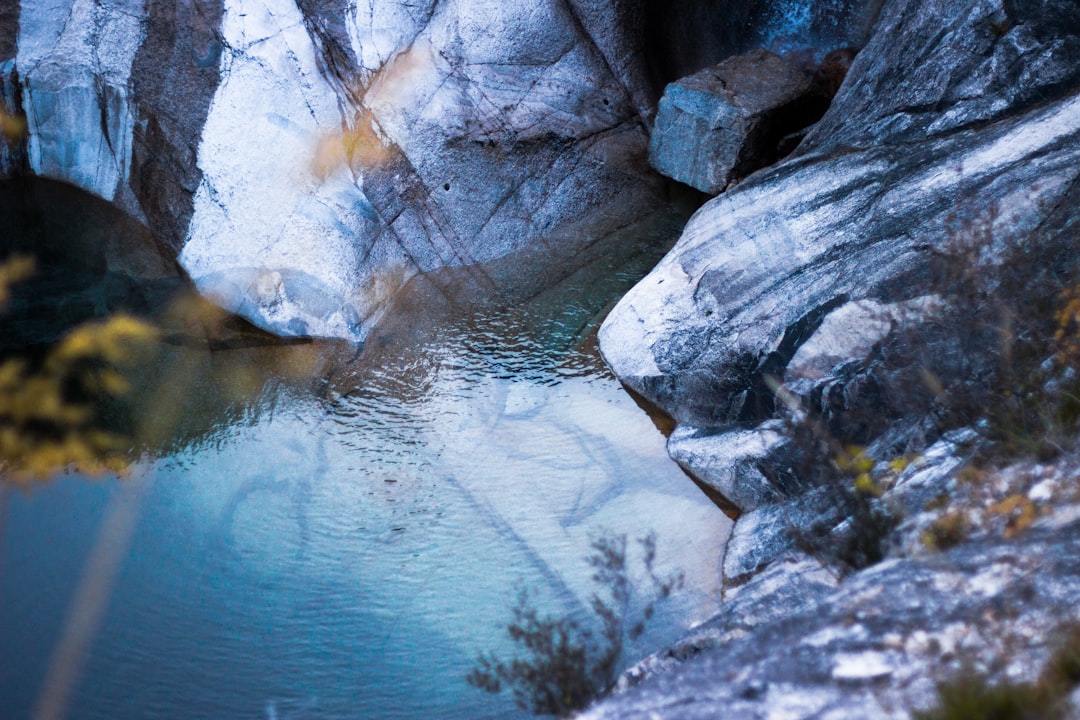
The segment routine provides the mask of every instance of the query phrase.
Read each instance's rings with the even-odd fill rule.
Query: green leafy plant
[[[592,580],[599,590],[591,596],[592,623],[587,626],[572,618],[541,615],[526,590],[522,590],[512,611],[513,619],[507,627],[508,636],[523,653],[506,661],[491,654],[481,654],[466,679],[469,684],[487,692],[497,693],[510,689],[517,705],[535,714],[567,716],[613,687],[627,641],[640,637],[659,604],[684,582],[681,573],[661,578],[655,573],[656,541],[653,533],[639,540],[643,553],[642,561],[649,581],[649,597],[639,617],[633,623],[627,619],[635,590],[627,568],[627,543],[625,535],[605,533],[594,538],[589,562],[593,569]]]

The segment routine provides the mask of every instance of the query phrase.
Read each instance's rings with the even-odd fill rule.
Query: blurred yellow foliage
[[[158,335],[155,328],[131,316],[116,315],[105,321],[81,325],[68,334],[39,361],[17,358],[0,361],[0,470],[7,481],[25,485],[69,468],[92,474],[123,470],[128,465],[123,453],[130,440],[98,426],[96,408],[99,403],[122,396],[131,389],[122,371],[155,345]],[[33,260],[15,259],[0,266],[0,297],[6,301],[11,284],[29,275],[33,268]]]
[[[313,171],[320,180],[325,180],[341,167],[362,168],[378,167],[389,159],[390,151],[385,142],[381,139],[370,121],[361,119],[356,126],[341,133],[326,135],[318,141],[313,162]]]
[[[1012,538],[1031,525],[1037,516],[1036,507],[1025,495],[1014,494],[991,506],[988,510],[993,514],[1007,516],[1008,520],[1004,533],[1005,538]]]
[[[1056,315],[1057,327],[1055,333],[1055,340],[1059,346],[1058,361],[1063,364],[1075,363],[1080,357],[1080,286],[1075,286],[1063,292],[1061,298],[1063,305]]]
[[[963,541],[970,531],[970,523],[966,513],[961,510],[951,510],[938,517],[920,536],[921,543],[929,549],[940,551],[948,550]]]
[[[908,456],[900,456],[889,461],[888,465],[890,470],[893,474],[898,475],[904,471],[908,467],[914,463],[915,459]]]
[[[46,368],[58,373],[81,361],[99,361],[112,365],[127,365],[134,360],[136,352],[157,339],[157,330],[148,324],[128,315],[116,314],[103,323],[87,323],[73,330],[57,345],[49,356]]]
[[[902,472],[914,463],[918,462],[919,458],[911,456],[899,456],[889,461],[884,471],[878,473],[878,478],[874,477],[875,460],[867,454],[866,448],[858,445],[847,445],[834,457],[833,462],[839,470],[854,477],[853,485],[856,492],[874,497],[880,497],[895,481]]]
[[[9,138],[19,138],[26,134],[27,130],[27,124],[25,118],[9,114],[0,109],[0,134]]]
[[[876,483],[871,474],[875,464],[874,460],[866,453],[866,449],[859,446],[849,445],[833,459],[836,465],[843,472],[854,475],[854,487],[857,492],[875,497],[879,497],[883,492],[881,487]]]
[[[35,262],[33,258],[24,256],[15,256],[0,265],[0,308],[7,304],[10,298],[10,290],[11,286],[29,277],[35,269]]]

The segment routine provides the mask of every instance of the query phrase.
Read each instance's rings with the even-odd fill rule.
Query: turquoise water
[[[456,305],[453,312],[389,319],[362,351],[331,342],[289,345],[238,343],[212,351],[191,341],[166,344],[157,378],[142,393],[143,423],[171,430],[146,447],[128,480],[64,476],[26,492],[6,491],[0,570],[0,717],[29,718],[41,697],[92,548],[103,541],[119,561],[115,578],[97,583],[105,598],[103,615],[76,663],[68,717],[117,720],[140,718],[499,718],[522,716],[506,696],[491,696],[463,681],[479,652],[513,653],[504,629],[519,589],[528,588],[545,611],[588,620],[590,540],[603,530],[635,537],[656,531],[659,571],[683,570],[686,584],[664,607],[631,654],[654,650],[717,607],[719,552],[730,523],[666,456],[662,434],[604,367],[595,347],[595,329],[606,307],[657,260],[667,239],[648,235],[596,244],[585,267],[555,273],[542,290]]]

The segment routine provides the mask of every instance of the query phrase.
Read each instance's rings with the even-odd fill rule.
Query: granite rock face
[[[10,78],[17,76],[19,103],[27,121],[26,153],[31,173],[74,184],[120,207],[169,241],[199,288],[223,304],[280,334],[330,335],[358,340],[412,275],[442,267],[477,265],[534,243],[561,228],[582,244],[653,204],[658,187],[641,162],[647,136],[628,89],[600,48],[617,53],[618,28],[594,20],[595,39],[564,2],[541,3],[525,16],[504,3],[353,4],[287,0],[154,3],[61,1],[21,4]],[[314,286],[326,302],[310,302]]]
[[[765,374],[779,375],[829,312],[847,302],[865,300],[906,301],[931,291],[930,260],[955,236],[957,210],[976,216],[996,207],[994,217],[986,216],[1001,244],[1014,240],[1075,205],[1080,154],[1080,95],[1073,94],[986,126],[901,145],[804,156],[757,175],[705,205],[689,222],[676,248],[618,304],[600,332],[603,354],[619,378],[685,424],[712,426],[754,418],[755,393]]]
[[[1005,118],[1074,93],[1080,80],[1080,6],[1063,0],[1000,1],[936,0],[921,3],[885,2],[871,39],[853,63],[845,90],[834,102],[828,114],[799,147],[800,154],[922,140]]]
[[[744,55],[734,56],[669,85],[660,101],[649,147],[649,163],[661,173],[706,193],[715,195],[725,189],[729,183],[775,161],[779,139],[819,119],[813,116],[814,105],[810,78],[793,64],[766,50],[758,50]]]
[[[674,251],[616,307],[600,333],[604,356],[621,379],[683,423],[707,426],[754,419],[755,390],[766,372],[779,376],[802,344],[812,336],[826,315],[847,302],[907,302],[929,291],[931,258],[956,236],[962,218],[987,220],[998,248],[1038,227],[1068,225],[1075,202],[1080,125],[1080,81],[1073,49],[1080,40],[1080,12],[1073,3],[1047,3],[1042,14],[1023,12],[1005,29],[990,20],[1012,7],[1010,3],[906,0],[888,4],[871,43],[856,59],[832,107],[793,158],[759,174],[705,205],[689,223]],[[917,84],[900,79],[936,75],[976,85],[969,102],[957,99],[933,117],[949,118],[949,129],[928,121],[920,131],[911,122]],[[1046,93],[998,98],[993,89],[1036,71],[1040,78],[1059,78]],[[965,44],[950,46],[938,41],[943,17],[985,51],[975,56]],[[934,37],[930,50],[919,53],[892,38]],[[1031,38],[1014,62],[992,61],[1022,38]]]
[[[522,249],[544,247],[553,255],[572,257],[596,238],[637,221],[663,201],[663,183],[645,164],[648,126],[659,87],[652,68],[670,55],[647,31],[657,3],[601,0],[543,0],[537,3],[375,0],[361,4],[330,0],[47,0],[5,3],[0,15],[0,100],[4,117],[25,118],[25,132],[7,134],[0,146],[0,175],[30,174],[72,184],[126,211],[169,245],[202,291],[274,332],[362,339],[413,276],[442,268],[475,268],[473,282],[480,289],[493,282],[480,267]],[[752,1],[727,8],[741,21],[720,41],[688,38],[695,62],[714,63],[756,38],[811,32],[827,40],[856,33],[861,2],[844,1],[827,13],[787,13],[783,2],[763,14]],[[310,300],[313,287],[324,301]]]
[[[1062,622],[1076,621],[1075,597],[1080,588],[1080,525],[1074,522],[1060,529],[1033,532],[1024,541],[966,545],[939,556],[889,561],[853,577],[831,592],[826,578],[815,581],[795,560],[780,569],[787,571],[780,579],[764,572],[755,584],[742,587],[725,612],[671,652],[677,656],[650,660],[660,672],[642,671],[639,683],[582,714],[582,718],[713,718],[721,714],[732,717],[848,718],[907,718],[916,710],[929,710],[937,701],[937,684],[973,666],[997,680],[1032,683],[1055,648],[1056,632]],[[759,594],[750,606],[760,612],[777,587],[786,587],[795,575],[808,591],[780,617],[747,615],[742,595]]]
[[[1080,229],[1080,12],[1072,2],[1015,3],[992,0],[895,0],[885,3],[870,40],[859,53],[829,110],[790,157],[753,175],[699,209],[662,263],[619,302],[600,331],[602,353],[621,380],[677,420],[668,452],[701,482],[718,490],[742,510],[723,555],[727,608],[673,648],[648,659],[625,674],[622,693],[600,703],[584,717],[907,717],[936,703],[936,684],[971,664],[990,681],[1034,681],[1051,650],[1045,638],[1078,617],[1068,598],[1080,574],[1070,557],[1078,536],[1075,456],[1052,468],[1028,462],[973,482],[959,475],[986,431],[976,415],[966,430],[946,415],[943,398],[989,383],[1008,352],[998,326],[963,324],[968,302],[991,308],[1014,281],[1031,286],[1077,276],[1075,244]],[[886,561],[868,568],[822,552],[864,532],[849,501],[856,472],[868,477],[865,506],[888,513],[895,523],[866,538],[884,552]],[[832,462],[861,464],[839,483],[829,479]],[[811,453],[797,441],[799,428],[812,428]]]

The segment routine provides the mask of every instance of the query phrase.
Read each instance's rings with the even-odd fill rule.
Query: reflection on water
[[[604,368],[595,348],[595,328],[607,305],[658,259],[657,242],[639,233],[594,245],[588,257],[514,295],[444,304],[431,299],[460,278],[428,278],[360,353],[337,342],[210,349],[179,341],[164,348],[155,379],[141,391],[144,454],[132,481],[145,483],[139,521],[72,704],[76,718],[493,718],[519,715],[506,698],[489,696],[465,685],[464,678],[480,651],[512,652],[503,630],[519,586],[529,587],[548,611],[584,616],[590,593],[589,543],[600,528],[637,538],[656,530],[659,573],[682,567],[688,582],[633,650],[643,653],[714,610],[718,595],[718,560],[728,521],[666,457],[663,437]],[[0,568],[0,705],[13,717],[29,716],[87,550],[118,484],[67,477],[9,497]]]

